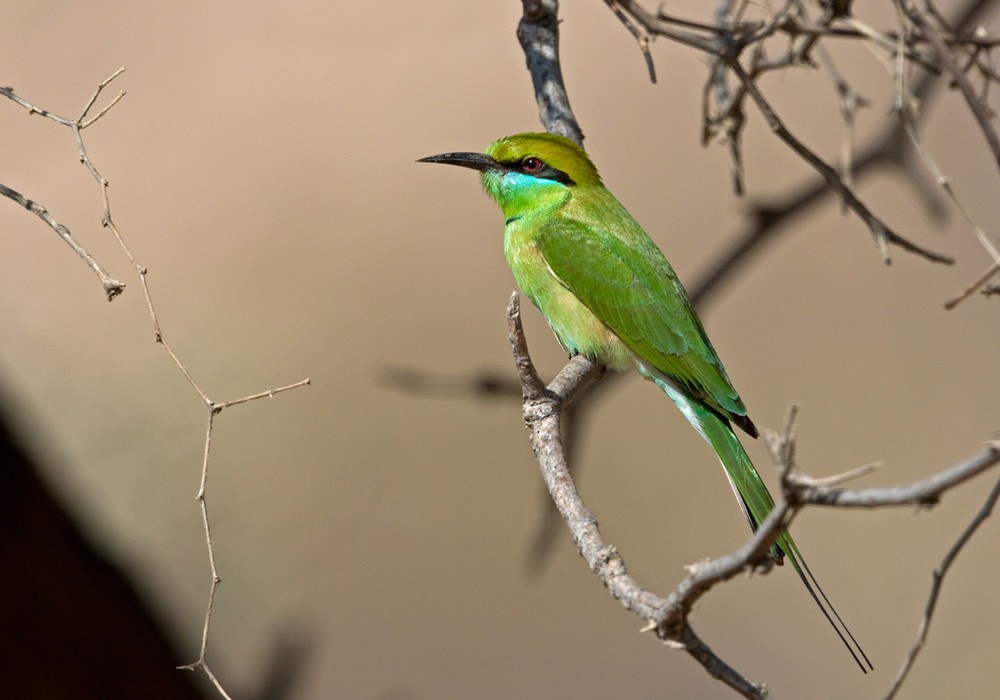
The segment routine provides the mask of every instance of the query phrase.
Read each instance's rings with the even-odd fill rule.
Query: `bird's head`
[[[549,207],[567,201],[575,188],[601,185],[600,176],[584,150],[568,138],[546,133],[527,133],[502,138],[494,143],[483,153],[447,153],[423,158],[418,161],[450,164],[480,170],[484,189],[497,202],[508,217],[527,208]]]

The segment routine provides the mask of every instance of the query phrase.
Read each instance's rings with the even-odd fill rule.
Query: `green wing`
[[[664,256],[644,231],[628,216],[628,230],[617,236],[603,228],[560,216],[540,226],[536,241],[548,265],[560,282],[621,338],[633,352],[675,382],[693,397],[699,399],[755,436],[757,431],[746,416],[746,409],[733,386],[682,286]]]

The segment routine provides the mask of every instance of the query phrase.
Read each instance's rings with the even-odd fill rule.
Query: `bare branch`
[[[903,238],[889,228],[859,200],[850,187],[850,170],[835,171],[793,135],[766,101],[756,84],[757,78],[766,71],[811,62],[810,55],[819,38],[841,36],[866,39],[895,55],[899,64],[908,61],[920,64],[933,73],[941,71],[930,56],[913,48],[916,43],[930,43],[939,55],[959,47],[972,53],[967,66],[979,66],[978,52],[1000,44],[997,38],[949,32],[947,39],[927,23],[920,24],[914,36],[902,29],[897,32],[879,32],[850,17],[850,3],[831,7],[816,24],[809,24],[801,3],[789,2],[773,11],[764,22],[750,23],[727,17],[732,8],[728,3],[714,25],[680,21],[661,12],[655,16],[645,11],[639,3],[629,0],[604,0],[635,35],[643,29],[647,35],[660,35],[699,49],[710,56],[711,70],[710,84],[725,87],[719,67],[723,63],[739,77],[742,85],[732,93],[725,89],[721,94],[719,116],[710,116],[706,101],[705,138],[717,133],[724,133],[732,151],[736,192],[742,194],[741,161],[739,150],[739,135],[743,124],[742,103],[745,95],[749,93],[775,134],[798,155],[820,172],[830,185],[842,195],[846,206],[854,211],[867,225],[885,261],[889,262],[887,244],[893,244],[936,262],[953,262],[949,257],[928,250]],[[763,41],[779,32],[790,36],[789,49],[780,55],[764,58]],[[961,87],[968,100],[982,106],[964,73],[949,55],[951,65],[945,67],[962,79]],[[983,2],[972,2],[962,11],[959,26],[964,26],[965,18],[983,9]],[[748,69],[742,66],[740,58],[749,49],[753,50]],[[848,100],[846,128],[850,128],[852,107]],[[983,70],[988,87],[992,71],[987,64]],[[696,35],[678,30],[677,25],[695,29]],[[841,156],[842,165],[850,160],[848,151]],[[849,21],[849,26],[836,26],[840,20]],[[988,240],[976,229],[981,241]],[[976,114],[982,123],[984,115]]]
[[[222,580],[218,573],[211,531],[206,496],[209,458],[215,415],[221,410],[209,405],[203,455],[200,486],[197,497],[202,517],[211,575],[211,583],[203,625],[199,658],[195,662],[178,667],[178,669],[195,671],[202,670],[208,677],[222,697],[228,700],[232,699],[209,666],[206,657],[212,614],[217,593]]]
[[[264,398],[272,398],[276,395],[283,392],[304,386],[311,385],[311,381],[308,377],[297,382],[276,388],[270,388],[264,391],[249,395],[240,398],[228,400],[214,405],[214,407],[217,411],[221,411],[222,409]]]
[[[727,559],[721,564],[698,565],[698,570],[684,580],[685,591],[665,600],[645,590],[628,574],[624,561],[615,548],[604,541],[593,514],[582,501],[566,463],[560,432],[561,407],[588,383],[600,374],[600,368],[583,357],[574,357],[547,387],[541,382],[531,362],[521,324],[518,296],[515,292],[508,308],[508,334],[524,397],[524,417],[531,434],[531,443],[544,480],[553,501],[566,522],[581,554],[614,598],[644,619],[653,623],[660,638],[681,645],[716,677],[749,698],[768,698],[766,689],[744,677],[719,658],[697,638],[687,621],[690,605],[717,581],[735,575],[740,568],[733,559]],[[770,517],[744,556],[765,555],[770,544],[759,539],[770,536],[772,543],[779,531],[769,531]]]
[[[925,506],[935,505],[946,491],[976,476],[1000,462],[1000,442],[994,440],[982,450],[951,467],[920,481],[893,487],[861,489],[844,489],[818,484],[807,478],[793,477],[793,487],[796,499],[804,503],[845,508],[871,508],[913,504]]]
[[[950,310],[977,291],[985,286],[990,279],[1000,271],[1000,264],[992,263],[986,272],[975,280],[956,296],[945,302],[944,308]]]
[[[649,48],[649,35],[641,27],[637,26],[623,10],[617,0],[605,0],[605,2],[611,10],[633,36],[636,40],[645,61],[649,75],[651,83],[657,83],[655,67]]]
[[[992,125],[991,116],[973,88],[966,75],[957,65],[951,52],[935,28],[930,25],[923,14],[915,10],[911,4],[905,0],[899,0],[907,16],[922,33],[933,47],[938,59],[953,79],[961,92],[980,127],[985,139],[991,150],[996,163],[1000,168],[1000,137]]]
[[[698,308],[735,279],[734,271],[743,266],[781,231],[786,222],[805,211],[834,190],[825,179],[818,182],[796,186],[784,196],[776,198],[773,203],[754,205],[748,216],[749,220],[744,229],[732,237],[732,242],[713,264],[694,282],[687,285],[690,297]],[[909,151],[905,130],[900,130],[897,124],[889,123],[863,147],[854,159],[853,174],[857,181],[884,165],[899,167],[903,174],[912,179],[918,176],[919,170],[907,167]],[[934,80],[933,74],[925,72],[909,85],[911,97],[925,104],[941,81]],[[966,27],[989,4],[984,0],[972,0],[957,14],[953,24],[959,27]],[[940,206],[929,189],[922,199],[930,207],[932,216],[940,216]],[[922,116],[922,112],[910,118],[916,122]]]
[[[108,301],[112,300],[125,289],[125,284],[116,280],[80,245],[76,241],[67,227],[54,219],[44,206],[25,197],[16,191],[0,183],[0,195],[5,196],[19,204],[40,218],[47,224],[82,258],[101,280]]]
[[[839,193],[847,205],[868,227],[885,263],[891,263],[887,245],[890,243],[935,262],[950,264],[954,262],[953,258],[936,253],[911,242],[895,232],[873,213],[868,208],[843,181],[836,171],[805,145],[789,131],[736,59],[727,64],[741,80],[771,129],[775,134],[821,174],[831,187]]]
[[[558,51],[558,0],[523,0],[523,15],[517,30],[518,38],[526,57],[527,66],[532,79],[541,121],[548,132],[565,136],[582,146],[584,136],[572,111],[564,85]]]
[[[917,638],[883,700],[890,700],[895,697],[909,673],[919,653],[924,646],[945,576],[958,555],[979,527],[990,515],[1000,495],[1000,480],[998,480],[991,491],[982,507],[949,550],[934,572],[931,590],[919,628]]]
[[[32,114],[38,114],[72,130],[76,139],[81,160],[104,187],[105,215],[103,225],[110,225],[110,216],[106,190],[107,184],[95,169],[86,152],[80,131],[95,122],[112,108],[126,93],[122,91],[94,117],[85,121],[87,115],[106,86],[125,70],[123,66],[100,83],[77,119],[69,119],[37,107],[15,94],[12,87],[0,87],[0,93],[26,109]],[[125,285],[112,278],[72,236],[68,228],[54,220],[44,207],[36,202],[29,200],[10,188],[0,185],[0,193],[17,202],[41,218],[60,235],[63,239],[95,272],[100,277],[108,302],[124,291]]]

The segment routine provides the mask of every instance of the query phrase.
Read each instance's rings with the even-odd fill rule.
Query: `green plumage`
[[[736,425],[755,438],[758,434],[673,269],[654,242],[607,189],[585,151],[566,138],[548,134],[523,134],[498,140],[484,154],[450,153],[422,159],[479,169],[484,189],[498,203],[505,217],[505,254],[519,287],[541,311],[564,348],[571,354],[581,354],[616,371],[634,368],[662,388],[718,455],[750,526],[756,529],[774,506],[773,500],[730,425]],[[779,563],[785,555],[862,670],[872,666],[820,589],[788,532],[781,533],[771,553]]]

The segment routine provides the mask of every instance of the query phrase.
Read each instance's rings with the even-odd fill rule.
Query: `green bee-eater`
[[[572,355],[579,354],[616,371],[634,368],[661,388],[718,455],[750,526],[755,529],[766,517],[775,503],[733,430],[733,424],[755,438],[759,435],[672,267],[652,240],[605,186],[585,151],[567,138],[549,134],[521,134],[496,140],[484,153],[448,153],[424,158],[420,161],[451,164],[480,170],[483,188],[497,202],[505,218],[504,251],[519,288],[539,308],[563,347]],[[828,601],[787,530],[779,536],[770,554],[779,562],[787,556],[809,592],[862,670],[872,665]]]

